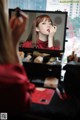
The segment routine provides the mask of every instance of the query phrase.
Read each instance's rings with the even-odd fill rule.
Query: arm
[[[54,43],[53,39],[55,34],[57,30],[57,26],[52,26],[51,24],[50,28],[50,32],[48,38],[48,46],[49,48],[54,46],[54,44],[53,41]]]
[[[13,18],[10,19],[10,25],[12,36],[14,48],[15,53],[17,62],[20,63],[21,63],[21,62],[19,58],[18,50],[19,46],[19,40],[21,36],[25,30],[26,23],[28,19],[28,17],[29,16],[25,15],[21,10],[20,15],[18,18],[16,15],[11,17]]]

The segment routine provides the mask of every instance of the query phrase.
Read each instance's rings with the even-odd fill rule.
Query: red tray
[[[32,102],[34,103],[48,105],[49,104],[55,92],[55,90],[46,88],[36,88],[34,92],[33,94],[32,92]]]

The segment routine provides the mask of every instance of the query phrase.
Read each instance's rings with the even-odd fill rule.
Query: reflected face
[[[47,20],[49,19],[44,18],[42,22],[40,22],[37,28],[37,32],[38,32],[45,35],[49,35],[50,31],[50,27],[52,26],[51,21]]]

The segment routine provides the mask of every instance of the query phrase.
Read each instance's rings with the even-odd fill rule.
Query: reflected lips
[[[50,32],[50,29],[47,29],[48,32]]]

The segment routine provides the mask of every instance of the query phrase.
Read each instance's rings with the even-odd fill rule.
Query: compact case
[[[21,42],[21,45],[24,41],[24,38],[26,39],[29,34],[30,31],[32,26],[32,23],[37,16],[44,14],[49,15],[53,22],[53,24],[57,25],[57,30],[56,34],[54,38],[54,46],[60,45],[60,49],[58,50],[42,49],[38,48],[37,49],[35,45],[31,48],[24,48],[20,46],[19,49],[19,53],[25,69],[28,76],[31,82],[35,83],[37,87],[38,86],[49,87],[56,88],[61,78],[61,69],[62,57],[64,53],[65,43],[66,30],[67,18],[67,12],[63,11],[44,11],[28,10],[22,10],[23,12],[29,16],[29,21],[27,23],[27,27],[28,27],[26,31],[25,35],[23,35]],[[15,14],[15,9],[9,9],[9,13],[10,17],[14,14]],[[33,32],[32,41],[34,44],[36,40],[34,33]],[[25,37],[24,36],[26,36],[26,38]]]

